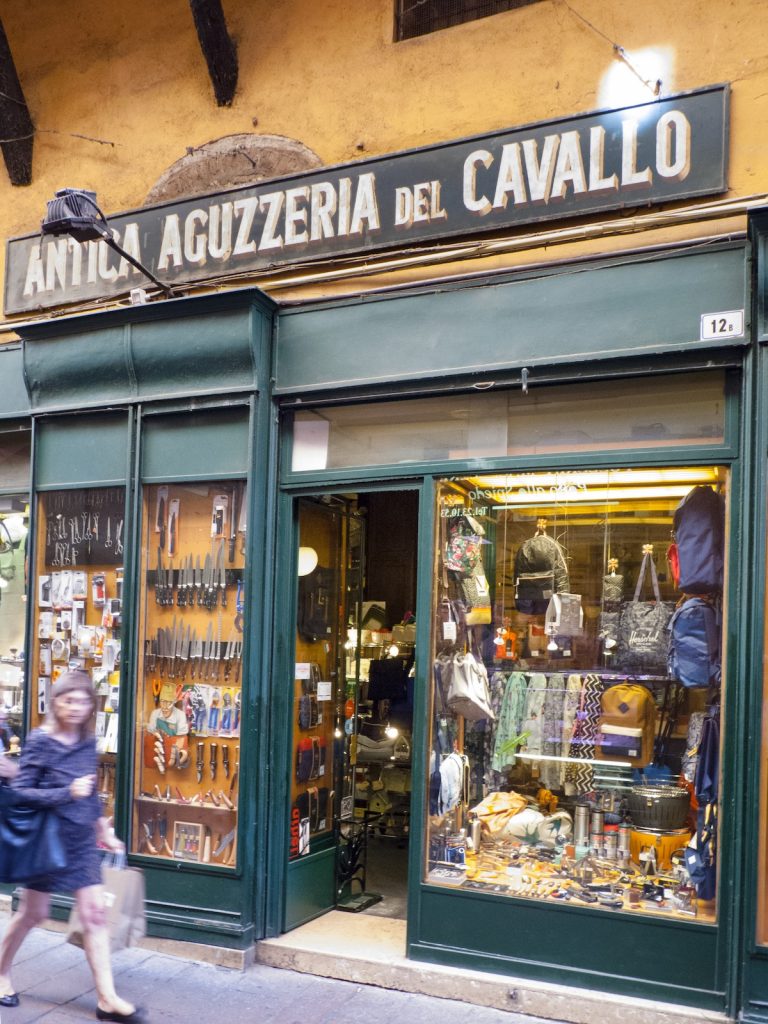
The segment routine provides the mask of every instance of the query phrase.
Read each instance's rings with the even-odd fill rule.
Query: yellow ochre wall
[[[228,26],[237,46],[240,70],[233,106],[218,109],[186,0],[135,0],[122,4],[85,0],[65,5],[56,0],[6,0],[1,15],[36,129],[32,186],[13,188],[0,164],[0,213],[5,237],[34,231],[55,188],[73,186],[94,189],[107,214],[139,206],[162,173],[192,147],[233,133],[252,132],[284,136],[301,141],[329,165],[623,103],[600,93],[602,77],[618,62],[611,42],[623,46],[642,72],[644,50],[663,48],[671,63],[662,84],[662,96],[720,82],[732,83],[728,198],[768,194],[768,4],[761,0],[647,0],[632,5],[623,0],[548,0],[401,43],[393,43],[394,0],[223,0]],[[477,270],[742,230],[746,219],[742,215],[545,248],[533,243],[522,253],[399,272],[398,280]],[[376,277],[286,289],[287,279],[253,280],[268,290],[279,289],[281,297],[365,288],[394,280],[382,273]],[[620,213],[599,218],[621,222]],[[109,141],[103,145],[74,135]]]

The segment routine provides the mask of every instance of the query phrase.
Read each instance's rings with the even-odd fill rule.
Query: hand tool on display
[[[218,762],[218,745],[215,743],[211,743],[209,749],[209,758],[210,776],[212,781],[215,781],[216,777]]]
[[[156,783],[153,789],[153,794],[155,798],[162,801],[163,797],[159,787]]]
[[[239,769],[239,745],[236,748],[235,760],[235,764],[233,773],[229,788],[229,797],[232,799],[238,779]]]
[[[212,608],[211,600],[213,573],[213,561],[210,553],[206,553],[202,576],[203,591],[202,600],[203,607]]]
[[[201,674],[203,654],[203,641],[202,636],[198,637],[195,630],[194,639],[194,646],[191,653],[192,665],[192,678],[194,679]]]
[[[163,627],[159,627],[157,631],[158,661],[158,668],[160,676],[164,677],[167,667],[167,643],[166,632]]]
[[[185,678],[188,666],[191,642],[190,633],[190,626],[188,625],[185,631],[182,629],[183,635],[180,658],[179,672],[180,678]]]
[[[207,678],[210,671],[211,661],[214,649],[213,630],[213,624],[209,623],[203,650],[203,664],[201,678]]]
[[[197,793],[193,795],[193,796],[189,801],[190,805],[199,803],[201,801],[201,797],[199,793]]]
[[[155,571],[155,579],[154,586],[155,600],[158,605],[162,605],[162,588],[163,584],[162,575],[162,558],[161,549],[158,547],[157,558],[157,565]]]
[[[196,558],[193,578],[194,582],[195,602],[200,606],[203,589],[203,571],[200,560],[199,554]],[[190,604],[192,603],[192,599],[190,599]]]
[[[222,765],[225,778],[229,779],[230,773],[229,746],[225,744],[222,744]]]
[[[222,803],[230,810],[234,809],[234,805],[227,795],[222,791],[219,792],[219,802]]]
[[[156,855],[158,851],[153,842],[155,827],[154,819],[151,819],[150,822],[143,822],[142,825],[143,836],[141,837],[140,848],[140,852],[145,846],[149,854]]]
[[[189,798],[184,797],[180,790],[178,786],[176,786],[175,789],[178,801],[185,804],[190,802]]]
[[[210,790],[208,790],[205,795],[204,799],[214,804],[214,806],[220,806],[221,800]]]
[[[168,524],[168,552],[169,556],[173,556],[176,552],[177,531],[178,521],[178,515],[175,509],[170,512]]]
[[[166,802],[170,802],[172,800],[172,796],[171,789],[169,784],[167,784],[164,798]]]
[[[186,603],[187,592],[186,587],[186,569],[187,559],[183,558],[179,570],[179,583],[176,596],[176,603],[179,608],[184,607]]]
[[[198,742],[197,745],[196,768],[197,782],[201,783],[203,778],[204,764],[204,742]]]
[[[236,613],[233,625],[239,633],[243,632],[244,595],[244,586],[242,580],[238,578],[236,588]]]
[[[237,523],[239,512],[239,505],[238,500],[240,493],[240,486],[237,485],[233,488],[230,505],[229,534],[229,538],[228,559],[230,563],[234,562],[235,554],[237,527]]]
[[[152,682],[152,690],[154,703],[155,707],[159,706],[160,695],[162,687],[161,682],[159,678],[155,678]]]
[[[161,852],[165,852],[169,856],[173,857],[173,853],[167,841],[168,820],[167,815],[163,815],[163,817],[158,820],[158,831],[160,842],[160,846]]]
[[[166,770],[164,748],[162,737],[157,736],[154,745],[154,761],[161,775],[164,775]]]
[[[218,614],[217,637],[215,647],[215,653],[213,669],[213,678],[217,681],[220,670],[223,651],[222,633],[223,629],[222,616],[221,609]]]
[[[225,548],[224,541],[222,540],[217,556],[217,582],[220,593],[221,608],[226,608],[227,604],[226,589],[226,571],[224,562]]]
[[[192,629],[189,638],[188,659],[184,662],[182,679],[186,680],[188,671],[191,670],[191,675],[194,679],[195,671],[195,660],[197,657],[197,649],[198,641],[196,629]]]
[[[214,850],[212,855],[215,857],[219,857],[234,842],[236,830],[234,827],[230,832],[223,836]]]
[[[224,660],[224,679],[226,682],[229,678],[232,662],[234,655],[234,644],[235,642],[231,637],[227,642],[224,653],[223,662]]]
[[[166,513],[165,498],[161,495],[158,501],[156,523],[159,533],[159,537],[158,542],[161,549],[165,549],[166,535]]]
[[[183,622],[176,623],[175,616],[173,628],[174,632],[174,647],[173,674],[172,678],[177,678],[180,673],[181,668],[185,629]]]
[[[234,680],[235,684],[239,683],[242,663],[243,641],[241,640],[236,641],[235,659],[236,665],[235,678]]]

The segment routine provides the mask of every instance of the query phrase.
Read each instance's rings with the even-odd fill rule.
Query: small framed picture
[[[178,821],[174,823],[173,844],[173,856],[179,859],[200,862],[203,857],[206,833],[206,827],[199,823]]]

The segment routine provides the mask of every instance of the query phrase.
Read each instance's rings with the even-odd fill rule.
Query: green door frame
[[[292,702],[285,680],[293,678],[292,667],[295,660],[295,630],[298,581],[294,569],[298,555],[298,505],[300,499],[339,492],[340,488],[328,485],[317,487],[294,486],[281,488],[278,500],[277,578],[287,580],[287,585],[275,588],[275,624],[272,659],[273,681],[270,708],[271,717],[269,763],[275,766],[272,776],[269,799],[272,815],[268,860],[268,875],[270,879],[266,915],[266,936],[277,935],[303,922],[333,909],[335,897],[331,876],[335,869],[335,840],[330,836],[322,840],[309,855],[290,862],[288,856],[289,782],[292,762],[291,747]],[[388,491],[417,491],[421,508],[422,485],[415,480],[390,481],[367,478],[354,488],[356,493]],[[424,671],[417,654],[414,693],[418,694],[425,687]],[[416,607],[417,622],[422,608],[419,604],[422,589],[419,585]],[[314,897],[305,895],[308,886],[321,887]],[[292,875],[297,879],[294,890]],[[418,744],[414,735],[414,750]]]

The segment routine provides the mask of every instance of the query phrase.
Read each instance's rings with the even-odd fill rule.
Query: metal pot
[[[628,808],[634,827],[640,829],[673,830],[682,828],[686,820],[690,806],[690,794],[687,789],[675,786],[640,785],[632,787],[628,796]]]

